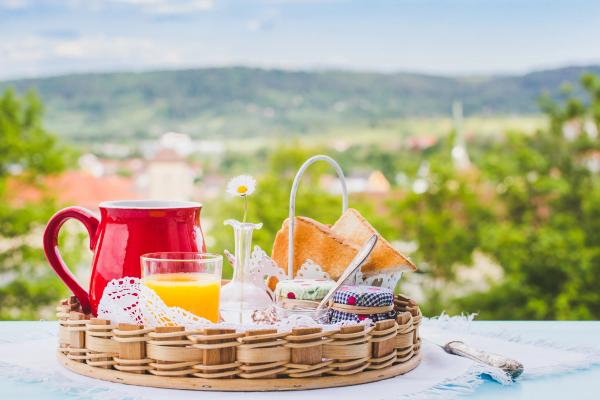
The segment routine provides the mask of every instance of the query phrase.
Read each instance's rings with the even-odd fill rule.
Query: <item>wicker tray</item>
[[[155,387],[210,391],[265,391],[300,390],[344,386],[377,381],[403,374],[417,367],[420,361],[420,346],[419,329],[421,314],[415,302],[398,296],[395,302],[398,318],[378,322],[371,329],[361,325],[346,326],[336,331],[323,332],[321,328],[296,328],[289,332],[279,333],[270,329],[248,331],[243,333],[221,329],[186,330],[182,327],[166,327],[148,328],[127,324],[112,325],[110,321],[90,318],[79,311],[79,306],[74,298],[61,302],[57,309],[59,324],[59,338],[58,359],[67,368],[76,373],[103,380],[128,384]]]

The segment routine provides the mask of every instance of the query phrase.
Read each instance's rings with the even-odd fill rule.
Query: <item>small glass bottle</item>
[[[252,238],[253,230],[262,228],[262,223],[257,224],[228,219],[224,223],[233,227],[234,231],[235,247],[235,262],[232,280],[221,288],[220,301],[220,311],[222,319],[226,322],[243,324],[252,323],[251,315],[256,310],[261,310],[265,309],[271,305],[272,301],[266,290],[253,283],[248,277],[250,265]]]

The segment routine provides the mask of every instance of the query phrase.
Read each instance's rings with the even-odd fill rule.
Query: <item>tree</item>
[[[427,177],[420,177],[422,187],[404,192],[398,200],[391,201],[389,205],[389,214],[401,235],[398,239],[418,242],[418,249],[414,257],[420,272],[428,276],[422,289],[427,301],[421,306],[428,315],[436,315],[444,310],[448,310],[448,284],[454,281],[457,265],[471,265],[473,252],[480,246],[479,231],[484,224],[494,224],[494,212],[482,200],[489,197],[487,186],[481,182],[480,174],[474,169],[459,171],[454,168],[451,157],[451,150],[455,135],[451,135],[422,156],[429,166]]]
[[[541,104],[549,125],[530,136],[521,132],[509,132],[495,140],[478,140],[472,170],[467,172],[456,171],[452,166],[449,147],[442,144],[423,156],[430,164],[427,189],[421,193],[410,192],[390,205],[391,218],[406,239],[416,240],[419,246],[415,256],[419,266],[426,276],[426,301],[423,307],[428,314],[436,314],[444,310],[451,312],[478,312],[483,319],[600,319],[600,177],[595,164],[600,156],[598,133],[600,126],[600,78],[587,74],[580,80],[587,98],[578,97],[567,87],[562,101],[544,97]],[[459,295],[448,290],[455,282],[456,267],[471,265],[471,257],[476,250],[491,256],[502,268],[504,277],[483,291]]]
[[[52,304],[67,292],[57,279],[49,277],[54,274],[46,264],[40,245],[41,241],[40,235],[43,225],[57,208],[56,202],[52,200],[51,191],[45,190],[46,195],[41,201],[29,202],[22,200],[17,188],[25,186],[35,186],[44,192],[43,179],[46,175],[58,173],[65,169],[71,160],[71,151],[58,143],[56,137],[45,130],[42,121],[43,112],[41,103],[35,94],[30,93],[19,99],[12,90],[7,90],[0,98],[0,237],[3,248],[0,254],[0,274],[3,283],[0,287],[0,319],[32,319],[44,314],[41,308]]]
[[[548,118],[548,128],[537,132],[532,136],[512,134],[488,151],[482,162],[482,170],[488,179],[497,186],[497,199],[503,206],[500,222],[482,229],[481,247],[494,256],[505,269],[506,279],[487,293],[469,296],[459,302],[461,306],[480,311],[483,317],[517,319],[596,319],[600,317],[600,222],[600,178],[588,162],[600,154],[598,135],[600,120],[600,79],[591,75],[584,75],[581,82],[589,98],[583,100],[573,96],[568,88],[565,100],[560,103],[548,98],[543,98],[542,107]]]

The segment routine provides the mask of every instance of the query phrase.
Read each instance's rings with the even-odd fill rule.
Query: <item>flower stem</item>
[[[244,209],[243,218],[242,222],[245,223],[247,219],[247,196],[243,196],[244,200]]]

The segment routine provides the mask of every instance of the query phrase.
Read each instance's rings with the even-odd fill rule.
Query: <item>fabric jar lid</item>
[[[328,313],[329,323],[335,323],[345,321],[349,321],[360,322],[368,318],[375,322],[383,320],[396,318],[394,310],[378,313],[374,313],[366,312],[365,309],[372,308],[372,309],[389,307],[393,308],[394,300],[393,292],[389,289],[385,288],[370,286],[355,286],[345,285],[340,287],[333,297],[333,306],[338,305],[350,306],[342,309],[330,309]],[[357,312],[352,311],[353,306]]]
[[[333,303],[342,304],[353,306],[370,307],[379,307],[393,305],[394,303],[394,296],[392,291],[386,288],[371,286],[358,286],[342,285],[336,292],[333,297]]]

